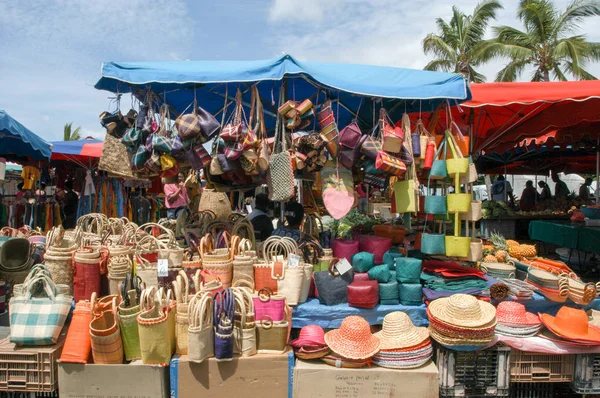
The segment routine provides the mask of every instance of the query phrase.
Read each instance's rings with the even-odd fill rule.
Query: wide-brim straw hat
[[[497,322],[513,326],[520,326],[525,327],[542,325],[539,317],[532,313],[526,311],[525,307],[523,304],[512,301],[505,301],[498,304],[496,314]]]
[[[478,348],[484,347],[491,344],[495,338],[494,336],[478,339],[470,338],[472,339],[449,337],[441,334],[434,329],[430,327],[430,334],[433,339],[439,343],[447,347],[469,347],[469,350],[475,350]]]
[[[444,323],[460,327],[479,327],[495,321],[496,311],[495,307],[491,304],[487,302],[479,300],[473,296],[465,294],[455,294],[449,297],[437,299],[431,302],[428,308],[431,316]]]
[[[429,333],[426,327],[415,327],[410,318],[406,313],[400,311],[396,311],[388,314],[384,317],[382,330],[374,335],[380,339],[380,350],[396,349],[417,346],[429,337]]]
[[[294,347],[299,348],[303,346],[325,346],[326,344],[324,338],[325,333],[322,327],[317,325],[307,325],[301,329],[300,333],[298,338],[289,343]]]
[[[325,334],[325,342],[333,352],[345,358],[358,360],[370,358],[379,351],[380,343],[379,339],[371,333],[369,324],[364,318],[357,316],[349,316],[344,319],[340,328],[335,330],[330,331]]]
[[[571,340],[588,342],[596,344],[600,344],[600,330],[589,326],[587,313],[583,310],[563,306],[554,317],[548,314],[539,314],[544,325],[551,331],[560,337]]]

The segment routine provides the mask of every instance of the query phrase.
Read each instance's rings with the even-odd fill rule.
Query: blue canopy
[[[398,120],[404,112],[431,111],[441,103],[450,100],[452,105],[472,98],[469,87],[462,75],[391,67],[313,62],[300,62],[289,55],[284,55],[276,59],[257,61],[200,61],[178,62],[129,62],[125,63],[107,62],[102,64],[102,77],[94,87],[116,93],[132,93],[141,99],[149,89],[159,96],[159,102],[166,101],[176,113],[185,112],[196,97],[199,106],[214,114],[218,114],[224,108],[226,88],[230,102],[234,98],[236,89],[240,88],[244,93],[244,106],[249,107],[249,89],[252,84],[261,82],[258,86],[265,110],[267,124],[273,126],[279,87],[284,79],[287,83],[286,98],[296,100],[311,99],[314,104],[320,104],[327,98],[335,102],[334,109],[339,119],[338,124],[342,127],[357,116],[362,127],[373,126],[373,120],[378,118],[378,110],[384,105],[393,120]]]
[[[4,110],[0,109],[0,157],[4,157],[13,160],[49,160],[51,155],[51,144],[35,134],[10,116]]]

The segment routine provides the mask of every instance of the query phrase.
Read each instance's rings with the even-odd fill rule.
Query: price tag
[[[390,208],[386,207],[384,207],[380,209],[380,213],[382,218],[388,220],[392,219]]]
[[[335,266],[338,272],[342,275],[346,273],[352,269],[352,267],[348,260],[344,258],[343,258],[339,260]]]
[[[168,259],[158,259],[158,277],[167,277],[168,275]]]
[[[288,260],[288,265],[291,267],[296,267],[300,265],[300,263],[301,257],[295,254],[290,254]]]
[[[246,209],[249,215],[252,211],[252,206],[250,205],[246,205]]]

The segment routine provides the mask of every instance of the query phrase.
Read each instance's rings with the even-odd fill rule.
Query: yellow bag
[[[469,255],[471,243],[471,237],[449,236],[445,236],[446,256],[451,257],[466,257]]]
[[[418,193],[415,189],[415,183],[414,179],[409,179],[411,180],[397,181],[394,185],[394,193],[396,205],[396,213],[414,213],[418,210],[416,206]]]
[[[452,159],[446,159],[446,166],[448,174],[449,175],[454,177],[457,174],[466,174],[469,169],[469,162],[468,158],[456,158]]]
[[[457,193],[453,194],[447,194],[447,209],[448,213],[465,213],[469,211],[472,199],[472,195],[469,193],[464,194],[462,193]]]
[[[167,154],[160,155],[161,170],[164,171],[170,170],[172,168],[176,165],[176,161],[171,155]]]

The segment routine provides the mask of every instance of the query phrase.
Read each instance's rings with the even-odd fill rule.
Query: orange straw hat
[[[548,314],[539,314],[543,323],[550,331],[563,338],[578,341],[582,341],[600,344],[600,330],[593,327],[589,327],[587,313],[583,310],[563,306],[554,317]]]
[[[350,359],[358,359],[356,360],[371,358],[379,351],[380,343],[379,339],[371,333],[370,326],[364,318],[357,316],[348,316],[343,321],[340,329],[330,331],[325,334],[325,341],[333,352],[343,357]]]
[[[479,300],[473,296],[466,294],[455,294],[449,297],[437,299],[431,302],[428,308],[429,314],[439,321],[443,323],[455,326],[468,328],[471,327],[477,328],[486,325],[493,326],[496,322],[496,309],[492,304]]]
[[[539,317],[532,313],[527,312],[524,305],[513,301],[504,301],[498,304],[496,312],[496,316],[498,323],[525,327],[528,326],[536,326],[541,324]]]
[[[429,333],[426,327],[415,327],[410,318],[406,313],[400,311],[396,311],[388,314],[384,317],[382,330],[374,335],[380,339],[380,350],[391,350],[417,346],[429,337]]]

